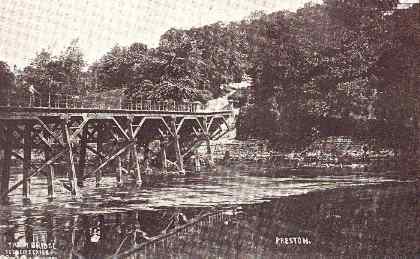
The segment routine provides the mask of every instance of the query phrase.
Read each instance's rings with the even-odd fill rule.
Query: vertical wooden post
[[[31,186],[31,179],[28,177],[30,173],[31,163],[32,141],[31,136],[32,128],[33,126],[31,122],[27,122],[25,123],[24,134],[24,144],[23,148],[24,152],[23,171],[23,199],[26,200],[30,200]]]
[[[68,148],[68,160],[70,172],[69,173],[69,178],[71,185],[71,192],[72,196],[76,196],[78,191],[77,184],[77,179],[74,161],[74,159],[71,140],[70,137],[69,129],[68,125],[69,119],[65,118],[62,124],[63,136],[65,143]]]
[[[24,222],[25,236],[25,242],[28,244],[32,243],[34,240],[34,234],[33,223],[33,219],[30,217],[32,216],[31,213],[25,213],[27,218],[26,219]]]
[[[118,163],[118,168],[116,174],[117,185],[121,185],[123,184],[123,180],[122,176],[123,178],[122,163],[121,158],[119,155],[117,159]]]
[[[48,194],[48,198],[51,199],[53,199],[55,195],[54,192],[54,174],[55,176],[54,165],[50,163],[49,168],[47,175]],[[51,150],[47,148],[46,148],[44,152],[45,152],[45,159],[48,161],[51,157]]]
[[[198,153],[196,149],[194,152],[193,159],[194,168],[195,172],[200,172],[201,168],[200,158]]]
[[[205,139],[207,152],[207,157],[210,168],[214,166],[214,162],[212,153],[210,140],[209,127],[207,123],[207,117],[204,117],[203,120],[204,135]]]
[[[176,129],[176,118],[174,117],[172,117],[170,123],[170,125],[174,140],[174,143],[175,153],[177,161],[178,169],[180,173],[185,173],[183,162],[183,158],[181,152],[179,141],[179,136]]]
[[[48,244],[54,244],[56,240],[55,237],[55,233],[54,229],[56,229],[56,219],[55,219],[53,214],[48,214],[47,219],[47,240],[46,240]]]
[[[9,122],[8,124],[4,123],[5,132],[4,137],[5,135],[5,141],[3,149],[4,149],[2,172],[1,179],[0,178],[1,184],[1,193],[5,193],[9,190],[10,174],[11,159],[12,153],[12,130],[11,125]],[[0,201],[3,203],[5,200]]]
[[[87,125],[85,125],[82,131],[82,136],[80,142],[80,152],[79,163],[77,173],[77,177],[78,181],[77,183],[79,187],[82,187],[83,185],[84,176],[84,172],[86,164],[86,157],[87,141],[87,137],[88,129]]]
[[[146,172],[147,172],[148,174],[151,169],[150,168],[150,154],[149,143],[144,143],[144,164]]]
[[[73,250],[76,246],[76,232],[78,217],[78,215],[74,215],[76,216],[73,216],[72,227],[71,242],[71,246],[70,253],[68,258],[72,258],[73,256]]]
[[[161,169],[163,173],[166,173],[167,171],[167,162],[166,149],[168,141],[167,140],[167,136],[163,136],[162,141],[161,139],[160,145],[161,151],[160,149],[161,163]]]
[[[103,146],[104,130],[104,126],[103,122],[98,122],[97,129],[97,151],[99,154],[103,154]],[[98,170],[96,173],[95,177],[96,181],[96,187],[99,187],[102,176],[102,170]],[[99,158],[100,164],[103,162],[100,156]]]
[[[126,173],[129,175],[130,175],[131,169],[131,164],[132,166],[131,159],[131,150],[130,148],[122,154],[124,155],[123,158],[125,155],[125,161],[122,162],[124,162],[123,164],[123,168],[125,164]]]
[[[206,139],[207,156],[208,156],[209,163],[211,166],[214,165],[214,162],[212,153],[210,139],[208,135],[206,138]]]
[[[140,163],[139,165],[137,147],[136,140],[134,137],[134,133],[132,125],[133,123],[133,119],[131,118],[129,118],[128,123],[128,135],[130,139],[130,141],[132,141],[135,143],[131,148],[132,157],[134,165],[134,172],[136,180],[137,183],[140,184],[142,183],[141,174]]]

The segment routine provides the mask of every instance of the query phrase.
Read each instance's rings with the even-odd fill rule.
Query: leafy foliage
[[[2,61],[0,61],[0,105],[5,105],[8,103],[8,99],[11,93],[15,87],[14,82],[15,76],[14,74],[6,63]]]
[[[260,138],[269,139],[281,148],[293,148],[307,143],[320,135],[341,134],[375,138],[381,143],[393,148],[404,157],[414,160],[419,142],[419,86],[420,6],[416,4],[406,9],[398,9],[398,0],[324,0],[324,4],[307,4],[295,13],[284,11],[268,14],[256,12],[239,22],[217,23],[187,30],[170,29],[161,36],[159,44],[156,48],[149,48],[141,43],[134,43],[127,47],[116,45],[83,73],[84,62],[83,56],[75,40],[58,57],[42,50],[29,65],[17,77],[19,86],[28,89],[32,88],[44,95],[60,92],[81,94],[90,91],[124,89],[127,98],[161,100],[205,100],[222,95],[227,84],[241,81],[247,73],[252,82],[247,96],[240,99],[247,104],[242,107],[237,123],[239,138]],[[5,64],[0,63],[1,91],[6,92],[12,87],[13,75]],[[349,127],[353,132],[342,130]]]
[[[42,50],[32,61],[29,65],[25,67],[19,77],[19,83],[21,87],[38,93],[42,95],[54,94],[58,93],[75,94],[80,93],[83,83],[83,74],[82,70],[85,64],[81,50],[78,46],[78,40],[73,40],[69,46],[58,56],[54,56],[46,50]]]
[[[205,100],[223,93],[224,86],[231,82],[240,82],[245,72],[247,56],[242,36],[238,32],[238,25],[232,23],[228,25],[218,23],[188,30],[170,29],[162,35],[158,47],[150,49],[139,43],[135,43],[128,48],[116,46],[89,68],[99,89],[106,89],[127,88],[127,96],[134,98],[152,99],[197,100]]]
[[[251,105],[242,109],[239,123],[238,133],[243,137],[267,138],[277,143],[281,143],[281,148],[303,144],[314,136],[310,133],[320,126],[319,122],[335,118],[350,126],[355,119],[367,122],[359,128],[370,129],[368,119],[375,119],[385,126],[380,130],[375,130],[375,137],[385,144],[398,150],[417,145],[416,135],[418,124],[417,119],[418,109],[419,39],[419,4],[403,10],[395,9],[398,1],[354,1],[328,0],[322,5],[308,4],[296,13],[280,12],[267,15],[261,14],[245,23],[251,67],[248,71],[252,79]],[[372,136],[371,132],[355,130],[358,136]]]

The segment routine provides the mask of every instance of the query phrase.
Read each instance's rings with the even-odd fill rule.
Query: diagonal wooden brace
[[[123,135],[126,140],[130,140],[130,139],[126,132],[120,124],[115,118],[112,118],[112,120],[119,130]]]
[[[31,172],[26,179],[29,179],[34,176],[41,172],[42,170],[54,162],[62,156],[67,152],[68,147],[66,148],[57,154],[52,157],[42,165],[36,170]],[[0,199],[4,199],[4,197],[8,195],[8,194],[16,189],[22,185],[25,181],[24,179],[21,180],[16,183],[16,184],[11,187],[5,192],[2,193],[0,197]]]
[[[100,170],[113,160],[123,153],[124,152],[129,148],[134,145],[134,142],[131,142],[129,143],[120,149],[112,155],[109,157],[100,165],[94,170],[88,173],[84,176],[85,179],[89,177],[89,175],[93,174],[97,174],[95,173]]]

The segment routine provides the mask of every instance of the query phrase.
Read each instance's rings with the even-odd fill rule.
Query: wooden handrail
[[[127,110],[152,111],[169,111],[192,112],[196,112],[199,108],[200,104],[196,102],[186,102],[180,103],[164,101],[158,101],[129,99],[124,103],[121,98],[116,101],[113,98],[87,97],[84,100],[78,96],[58,94],[49,94],[45,96],[38,94],[30,93],[32,94],[18,94],[10,96],[8,103],[0,106],[30,108],[52,108],[75,109],[104,108],[102,109]]]

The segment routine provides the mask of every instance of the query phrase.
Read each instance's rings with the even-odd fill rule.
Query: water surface
[[[317,230],[312,225],[326,218],[346,218],[340,214],[324,215],[326,208],[331,212],[335,206],[344,206],[350,208],[345,211],[346,216],[362,211],[367,200],[372,199],[378,192],[368,193],[378,187],[382,190],[387,186],[408,186],[412,188],[415,180],[403,179],[396,174],[369,174],[358,171],[295,172],[281,172],[253,163],[232,167],[218,167],[214,170],[194,175],[170,179],[142,186],[128,185],[117,187],[115,177],[105,175],[99,188],[95,184],[93,180],[87,181],[80,192],[80,197],[73,199],[64,188],[56,188],[56,198],[51,201],[47,199],[46,179],[42,177],[35,177],[32,182],[32,202],[22,202],[21,188],[11,194],[9,204],[0,207],[0,246],[4,254],[11,243],[23,245],[28,243],[53,244],[53,253],[56,258],[83,256],[93,258],[99,258],[113,254],[118,250],[128,249],[133,245],[146,241],[138,233],[150,237],[159,235],[166,229],[175,215],[183,215],[186,221],[208,211],[217,210],[227,210],[240,206],[249,219],[243,223],[258,232],[268,240],[278,240],[284,235],[310,235],[312,239],[325,239],[318,234],[326,230]],[[280,200],[282,206],[288,206],[287,212],[293,211],[296,216],[305,209],[318,216],[314,218],[300,216],[300,221],[285,221],[282,229],[280,222],[285,220],[277,219],[274,223],[278,233],[272,233],[261,227],[261,221],[276,209],[276,215],[268,218],[274,219],[286,211],[278,207]],[[312,246],[310,253],[329,253],[328,246],[320,243]],[[302,201],[293,202],[294,197],[318,197],[307,206],[300,208]],[[335,192],[336,201],[327,203],[322,201],[325,197],[318,194]],[[277,243],[277,248],[284,252],[309,251],[298,248],[283,247]],[[340,230],[353,235],[357,230],[348,230],[343,224]],[[342,204],[332,204],[346,198],[350,199]],[[175,257],[189,257],[184,254],[174,253]],[[370,207],[382,207],[371,202]],[[14,176],[13,181],[18,181],[20,176]],[[377,195],[377,200],[381,200],[383,195]],[[310,208],[319,203],[320,207]],[[392,191],[397,195],[400,191]],[[303,204],[309,204],[306,199]],[[272,212],[260,213],[267,210]],[[347,196],[342,194],[350,192]],[[268,257],[276,255],[271,253]]]

